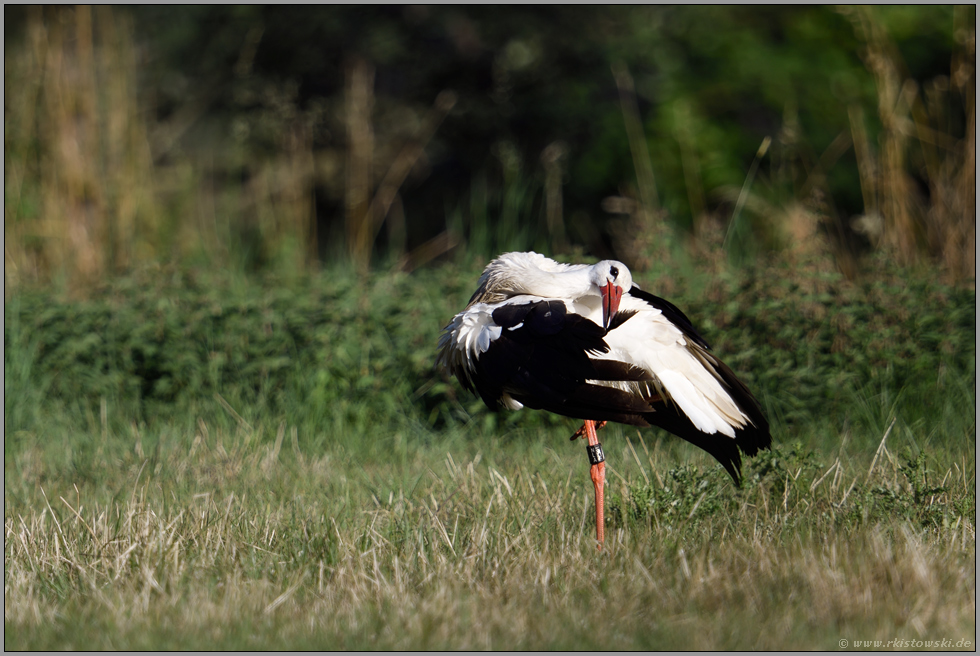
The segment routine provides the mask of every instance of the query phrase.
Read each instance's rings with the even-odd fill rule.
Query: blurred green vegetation
[[[385,435],[405,430],[442,430],[481,423],[488,431],[566,425],[568,420],[541,412],[488,414],[477,397],[462,393],[445,372],[434,370],[434,351],[440,327],[466,302],[479,269],[447,265],[412,273],[375,273],[365,278],[341,267],[313,276],[245,280],[229,275],[174,270],[118,279],[98,289],[90,300],[73,300],[50,290],[23,291],[5,304],[5,426],[8,431],[31,430],[47,416],[64,416],[69,424],[91,425],[100,412],[109,412],[101,421],[158,425],[176,421],[266,422],[281,418],[320,434],[325,426],[361,434]],[[965,428],[975,424],[975,292],[924,277],[905,279],[884,268],[873,281],[855,285],[833,271],[799,277],[798,264],[776,263],[706,280],[694,278],[671,294],[717,351],[759,397],[779,436],[809,424],[878,426],[893,415],[930,425],[956,418]]]
[[[63,280],[77,287],[150,263],[193,264],[245,271],[309,270],[340,260],[414,269],[440,257],[486,258],[508,248],[613,255],[642,270],[648,261],[631,242],[667,229],[700,243],[720,225],[727,253],[742,263],[767,251],[792,249],[816,232],[828,240],[837,268],[852,279],[865,267],[862,255],[879,250],[903,264],[931,262],[953,281],[975,276],[975,9],[971,6],[833,7],[313,7],[154,6],[130,8],[12,7],[5,8],[5,277],[7,290],[21,282]]]

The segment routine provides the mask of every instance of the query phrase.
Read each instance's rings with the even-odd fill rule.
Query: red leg
[[[596,525],[596,535],[600,551],[604,540],[604,501],[605,465],[600,443],[598,442],[596,421],[585,420],[583,428],[587,438],[589,454],[591,464],[590,475],[594,485],[595,495]],[[601,422],[600,428],[606,422]]]

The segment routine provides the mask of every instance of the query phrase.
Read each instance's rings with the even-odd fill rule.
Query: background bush
[[[6,371],[29,371],[27,377],[8,380],[5,401],[8,428],[19,428],[18,411],[38,392],[45,403],[95,413],[103,399],[145,421],[189,413],[283,416],[293,422],[350,425],[362,432],[394,430],[408,422],[436,428],[481,414],[482,403],[433,368],[439,332],[470,295],[478,270],[443,267],[412,274],[374,274],[365,279],[339,270],[285,282],[272,277],[247,282],[221,275],[169,272],[165,275],[122,278],[102,287],[90,300],[70,300],[49,291],[24,292],[5,304]],[[790,426],[853,414],[855,399],[902,395],[901,404],[914,414],[936,412],[947,396],[961,397],[967,413],[975,375],[975,292],[924,278],[897,278],[890,270],[863,284],[852,284],[833,272],[797,278],[788,264],[772,263],[696,288],[696,280],[669,296],[689,315],[715,349],[753,389],[773,419]],[[542,412],[502,413],[500,420],[528,424],[559,421]]]

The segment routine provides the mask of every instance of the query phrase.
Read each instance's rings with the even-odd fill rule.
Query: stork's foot
[[[587,430],[586,423],[583,424],[570,438],[571,441],[573,441],[580,437],[587,435]],[[594,430],[596,431],[603,428],[609,422],[605,421],[601,421],[597,422],[592,422],[594,425]]]

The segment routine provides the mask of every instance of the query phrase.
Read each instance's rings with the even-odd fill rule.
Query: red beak
[[[618,311],[623,292],[622,288],[614,285],[612,282],[608,282],[605,286],[600,288],[602,301],[603,317],[603,325],[604,329],[608,330],[612,320]]]

